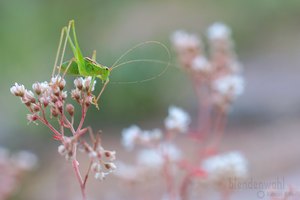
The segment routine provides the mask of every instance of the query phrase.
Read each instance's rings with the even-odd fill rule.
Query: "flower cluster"
[[[182,151],[172,142],[174,137],[178,134],[184,133],[188,130],[188,126],[190,122],[190,118],[188,114],[180,108],[173,106],[169,107],[169,114],[165,120],[165,132],[159,129],[147,130],[141,130],[137,125],[133,125],[128,128],[124,129],[122,133],[122,144],[129,150],[133,150],[135,145],[139,145],[143,147],[138,153],[136,159],[136,165],[132,166],[122,163],[119,165],[119,169],[116,174],[124,179],[134,181],[142,180],[150,177],[157,176],[157,172],[163,173],[164,168],[169,167],[174,168],[177,164],[182,158]],[[136,173],[130,173],[134,171]]]
[[[4,147],[0,147],[0,199],[3,200],[9,199],[9,198],[14,192],[19,185],[22,180],[24,174],[25,174],[29,171],[33,170],[37,165],[37,157],[33,154],[30,152],[26,151],[22,151],[12,154],[6,149]]]
[[[24,86],[17,83],[9,89],[12,94],[20,98],[22,103],[28,108],[29,112],[27,119],[31,122],[35,123],[40,122],[49,128],[53,133],[53,138],[61,143],[58,147],[58,153],[63,156],[67,160],[72,162],[73,168],[76,176],[81,188],[82,194],[85,200],[85,193],[86,179],[82,179],[82,176],[79,170],[79,163],[77,159],[77,153],[78,149],[82,149],[90,161],[89,167],[85,175],[86,178],[90,172],[94,173],[95,179],[102,180],[109,174],[115,170],[116,166],[113,162],[115,159],[116,152],[105,150],[102,146],[99,135],[95,138],[91,128],[83,126],[88,109],[94,102],[94,96],[92,92],[94,91],[96,82],[92,77],[87,77],[85,78],[79,77],[74,80],[74,84],[75,88],[71,90],[71,97],[81,108],[81,117],[77,126],[75,122],[75,106],[71,103],[68,102],[68,92],[64,90],[66,86],[66,81],[61,75],[56,75],[48,82],[37,82],[32,85],[32,90],[28,90]],[[88,132],[90,132],[90,143],[82,137]],[[65,135],[67,131],[73,135]],[[48,120],[52,118],[57,120]]]
[[[205,52],[202,48],[200,40],[196,35],[187,33],[183,31],[177,31],[172,35],[171,40],[176,51],[180,65],[187,71],[189,72],[195,82],[196,82],[199,88],[204,87],[208,88],[208,95],[210,95],[214,103],[224,109],[225,109],[243,92],[244,86],[244,80],[239,74],[241,68],[239,63],[236,58],[231,37],[231,30],[225,25],[221,23],[215,23],[208,28],[207,35],[209,47],[209,59],[205,54]]]
[[[150,131],[143,130],[137,126],[133,125],[123,130],[122,135],[122,143],[127,150],[132,150],[137,146],[141,147],[136,156],[135,165],[130,165],[120,162],[116,175],[123,179],[131,182],[140,181],[144,181],[148,183],[153,180],[163,177],[166,188],[166,193],[162,199],[189,199],[191,184],[196,183],[208,183],[215,186],[226,198],[230,192],[226,186],[228,178],[232,178],[241,179],[246,177],[248,171],[247,162],[243,155],[238,152],[233,152],[226,154],[219,153],[220,142],[223,136],[228,110],[235,99],[244,92],[244,81],[240,73],[240,66],[235,54],[231,37],[231,30],[225,25],[221,23],[216,23],[208,28],[207,35],[209,50],[207,57],[201,39],[194,34],[190,34],[181,30],[174,32],[171,37],[171,41],[174,47],[180,65],[189,75],[193,84],[198,100],[198,117],[196,128],[190,126],[192,119],[183,109],[174,106],[170,106],[167,118],[164,121],[164,130],[155,129]],[[188,147],[187,149],[180,148],[175,144],[179,135],[182,143],[186,142]],[[189,152],[191,149],[193,153]]]
[[[229,152],[229,153],[212,156],[203,161],[201,167],[206,171],[208,175],[207,177],[208,181],[209,181],[215,185],[218,186],[226,187],[228,184],[228,180],[233,179],[239,180],[244,179],[247,177],[248,171],[248,165],[247,161],[244,157],[240,152],[235,151],[233,152]]]

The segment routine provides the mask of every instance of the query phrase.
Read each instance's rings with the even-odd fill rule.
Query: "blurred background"
[[[16,81],[30,88],[33,82],[48,80],[52,71],[61,29],[71,19],[75,19],[78,37],[82,50],[87,57],[93,50],[97,50],[97,62],[110,66],[124,52],[138,43],[149,40],[158,40],[170,47],[169,34],[178,29],[183,29],[203,36],[208,26],[217,21],[223,22],[232,28],[237,53],[243,66],[246,85],[245,94],[240,97],[232,109],[222,148],[226,150],[241,150],[249,160],[251,176],[272,179],[278,176],[285,177],[286,184],[299,185],[300,171],[300,134],[300,94],[297,88],[300,84],[300,1],[262,0],[243,1],[237,0],[220,1],[214,0],[189,0],[185,1],[165,0],[140,1],[136,0],[119,1],[111,0],[90,0],[86,1],[72,0],[61,1],[57,0],[48,1],[28,0],[0,0],[0,59],[1,63],[0,84],[1,95],[0,100],[0,145],[15,151],[22,149],[31,150],[39,156],[40,162],[38,170],[29,175],[13,199],[54,199],[62,168],[70,168],[57,153],[57,142],[51,139],[50,131],[41,125],[27,124],[25,107],[8,90]],[[163,126],[163,119],[167,116],[168,105],[176,105],[184,108],[195,117],[196,98],[187,76],[178,68],[170,67],[166,73],[150,82],[134,84],[110,84],[104,94],[100,111],[91,108],[87,122],[96,130],[103,129],[103,142],[108,141],[107,148],[112,149],[120,149],[120,131],[131,124],[137,124],[146,129],[150,129]],[[121,68],[112,75],[112,81],[122,81],[141,80],[151,74],[159,72],[163,66],[153,68],[148,64],[143,67],[136,65]],[[145,46],[130,54],[126,59],[150,58],[167,60],[167,56],[160,47]],[[255,199],[255,191],[239,191],[234,198]],[[90,183],[96,188],[104,187],[112,180],[108,180],[103,183]],[[96,190],[94,194],[107,199],[113,198]],[[171,62],[176,62],[174,56]],[[66,57],[70,57],[70,51]]]

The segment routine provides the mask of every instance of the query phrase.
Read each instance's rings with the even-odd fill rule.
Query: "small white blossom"
[[[102,172],[98,172],[94,174],[96,175],[94,176],[96,180],[103,181],[105,178],[109,173]]]
[[[88,154],[88,156],[92,159],[97,158],[97,153],[94,151],[90,151]]]
[[[161,168],[163,166],[165,159],[166,156],[170,162],[175,162],[180,160],[182,154],[180,150],[175,146],[171,144],[167,143],[163,143],[156,149],[145,149],[140,151],[137,156],[137,161],[138,165],[139,165],[150,168],[157,169]]]
[[[52,85],[54,85],[61,82],[62,81],[62,77],[59,75],[55,75],[57,76],[52,77],[50,83]]]
[[[67,151],[64,145],[59,145],[58,148],[58,153],[63,156],[65,156],[67,152]]]
[[[96,83],[96,80],[93,80],[93,86],[92,84],[91,86],[92,79],[92,78],[90,75],[88,78],[87,76],[84,80],[83,78],[83,87],[85,90],[89,90],[90,88],[92,86],[91,91],[94,91]]]
[[[162,131],[159,129],[154,129],[150,131],[149,130],[143,131],[139,134],[139,140],[144,143],[149,143],[153,141],[156,141],[162,138]]]
[[[247,176],[248,168],[247,164],[248,165],[247,161],[241,153],[237,152],[232,152],[228,153],[214,156],[207,159],[203,161],[202,166],[203,169],[208,173],[208,177],[210,180],[215,182],[228,181],[229,178],[236,178],[241,179],[246,177]]]
[[[144,149],[139,152],[137,156],[137,163],[142,166],[150,168],[153,168],[160,169],[164,162],[164,160],[161,153],[156,149]]]
[[[207,59],[203,56],[198,56],[193,60],[192,65],[192,69],[196,71],[203,72],[209,72],[211,70],[211,66]]]
[[[179,31],[174,32],[171,37],[171,41],[175,47],[176,49],[180,50],[184,49],[183,50],[191,48],[199,48],[200,44],[200,40],[199,39],[196,35],[192,34],[190,34],[182,30],[177,30]]]
[[[140,133],[142,132],[140,128],[138,126],[134,125],[133,125],[128,128],[124,129],[122,132],[122,143],[126,149],[127,148],[128,150],[132,150],[134,147],[136,139],[138,138]]]
[[[229,27],[222,23],[221,23],[218,22],[213,24],[208,28],[207,35],[210,40],[227,39],[231,37],[231,31]]]
[[[161,144],[160,144],[159,148],[162,153],[166,156],[167,156],[170,161],[175,162],[180,160],[182,156],[182,152],[174,145],[170,143],[163,143]]]
[[[109,163],[105,163],[104,166],[107,171],[108,169],[108,172],[112,172],[116,169],[117,169],[116,165],[114,163],[110,162]]]
[[[49,86],[47,82],[46,81],[41,83],[39,82],[37,82],[32,85],[32,89],[34,90],[37,95],[41,95],[39,94],[46,92],[48,89],[49,91]]]
[[[13,95],[22,97],[23,96],[24,96],[26,90],[24,85],[19,85],[18,83],[14,83],[16,84],[10,88],[10,91]]]
[[[103,152],[103,156],[106,160],[110,161],[114,161],[116,158],[116,151],[105,151]]]
[[[214,85],[214,89],[218,92],[223,95],[232,97],[234,99],[242,94],[244,90],[244,80],[241,76],[235,75],[230,75],[219,79],[215,81]]]
[[[97,173],[97,172],[101,172],[102,168],[100,164],[101,163],[96,162],[93,162],[92,166],[91,164],[91,170]]]
[[[80,91],[83,87],[84,81],[82,77],[79,77],[75,79],[74,82],[75,87],[79,89]]]
[[[174,106],[170,106],[172,107],[169,107],[169,114],[167,118],[165,120],[165,127],[169,130],[176,130],[180,132],[186,132],[188,129],[188,125],[189,125],[191,121],[190,117],[185,111],[180,108]]]

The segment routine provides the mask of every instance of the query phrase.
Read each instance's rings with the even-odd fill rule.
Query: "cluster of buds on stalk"
[[[244,86],[244,81],[240,74],[241,68],[236,56],[232,39],[231,38],[231,30],[225,25],[221,23],[215,23],[209,27],[207,32],[209,55],[207,56],[204,50],[203,43],[200,38],[193,34],[190,34],[182,30],[174,32],[171,38],[171,40],[177,55],[179,63],[182,67],[185,70],[189,73],[192,79],[199,98],[210,98],[213,104],[224,110],[228,109],[229,105],[243,92]],[[204,95],[202,90],[206,90]]]
[[[73,168],[76,176],[81,188],[83,196],[85,196],[85,191],[86,179],[82,179],[79,169],[79,163],[77,160],[77,153],[78,149],[83,149],[90,161],[90,166],[85,175],[87,177],[90,172],[94,172],[94,177],[99,180],[103,180],[109,173],[113,172],[117,168],[113,162],[115,159],[115,152],[106,150],[101,145],[99,134],[96,139],[90,127],[83,127],[87,112],[93,102],[95,85],[96,81],[91,78],[93,77],[79,77],[74,80],[74,84],[75,88],[71,90],[71,97],[81,108],[81,116],[78,125],[75,120],[75,106],[68,101],[68,92],[65,91],[66,85],[66,80],[61,75],[56,75],[48,82],[37,82],[32,85],[32,90],[26,89],[23,85],[16,83],[10,90],[12,94],[20,98],[22,103],[28,108],[29,112],[27,116],[28,121],[37,124],[40,122],[49,128],[53,133],[53,138],[61,143],[58,148],[58,152],[67,160],[72,162]],[[83,137],[88,131],[90,134],[90,143]]]
[[[174,106],[170,106],[168,115],[164,121],[164,129],[143,130],[137,126],[133,125],[123,130],[122,135],[122,143],[127,150],[131,152],[137,147],[139,147],[139,151],[136,155],[135,164],[129,164],[120,162],[118,165],[118,169],[115,174],[121,179],[132,183],[139,182],[149,182],[160,179],[162,177],[166,184],[168,192],[167,196],[178,196],[177,187],[175,184],[180,168],[180,162],[184,159],[183,152],[175,142],[181,135],[187,134],[191,120],[190,116],[182,109]]]
[[[220,23],[214,23],[207,29],[207,35],[208,53],[205,52],[203,42],[194,34],[190,34],[184,31],[177,31],[171,36],[171,40],[178,58],[178,61],[183,70],[188,73],[192,81],[198,101],[198,116],[197,127],[195,131],[190,131],[190,135],[199,142],[198,153],[195,157],[198,164],[194,166],[193,161],[182,163],[182,166],[187,172],[181,186],[181,197],[185,200],[188,196],[187,186],[194,181],[200,180],[218,187],[220,191],[229,193],[224,183],[230,178],[245,178],[247,174],[247,162],[243,155],[237,152],[218,155],[218,148],[223,135],[228,111],[235,99],[243,93],[244,89],[244,78],[240,75],[241,67],[234,50],[234,44],[231,38],[231,29],[224,24]],[[196,176],[198,172],[194,169],[203,172],[206,176]],[[199,179],[194,178],[199,177]]]
[[[13,194],[20,185],[23,179],[25,174],[34,169],[37,165],[37,157],[33,154],[30,152],[26,151],[22,151],[12,154],[5,148],[4,147],[0,147],[0,199],[3,200],[8,200]]]

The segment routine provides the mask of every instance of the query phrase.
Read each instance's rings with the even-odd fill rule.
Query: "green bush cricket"
[[[91,84],[94,85],[95,78],[99,78],[102,82],[103,86],[100,92],[97,97],[94,96],[93,102],[98,109],[97,101],[98,102],[107,85],[109,82],[109,77],[112,70],[123,65],[136,62],[151,62],[163,64],[166,64],[166,68],[157,75],[147,79],[140,81],[128,82],[130,83],[143,82],[155,79],[157,77],[162,75],[166,71],[170,64],[170,53],[167,47],[163,44],[157,41],[147,41],[139,44],[128,50],[109,68],[103,65],[96,62],[96,51],[93,52],[92,58],[87,57],[83,57],[78,42],[76,35],[75,26],[74,20],[71,20],[67,27],[63,27],[61,34],[59,45],[57,52],[54,66],[52,75],[53,77],[57,68],[58,70],[58,75],[62,71],[64,76],[67,74],[71,75],[80,76],[91,76],[92,78]],[[144,59],[132,60],[128,61],[118,64],[118,63],[122,58],[135,49],[143,45],[149,44],[150,43],[160,45],[167,53],[169,58],[168,62],[158,60],[148,59]],[[63,59],[66,48],[67,43],[69,43],[74,56],[70,61],[64,62],[63,63]],[[62,43],[64,41],[60,62],[58,66],[59,53],[60,54]],[[72,30],[72,39],[70,34]]]

